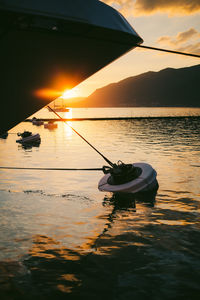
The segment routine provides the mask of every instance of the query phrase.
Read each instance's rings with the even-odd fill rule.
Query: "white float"
[[[158,188],[158,183],[156,178],[157,174],[155,170],[152,167],[152,166],[146,163],[134,163],[133,166],[139,168],[141,174],[136,178],[128,182],[121,184],[111,184],[108,182],[110,177],[111,177],[111,174],[109,173],[102,177],[98,184],[98,188],[101,192],[102,191],[117,193],[137,193],[142,191],[144,192],[153,190],[157,188]]]

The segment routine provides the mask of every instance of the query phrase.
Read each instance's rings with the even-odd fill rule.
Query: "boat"
[[[54,109],[56,112],[68,112],[71,110],[68,108],[62,107],[58,107]]]
[[[4,133],[57,98],[57,96],[45,92],[51,90],[61,91],[60,95],[67,89],[71,89],[93,74],[121,56],[142,43],[142,39],[120,13],[116,10],[103,2],[96,0],[75,0],[71,1],[55,0],[47,0],[39,1],[31,0],[27,1],[9,0],[0,1],[0,17],[1,39],[0,55],[1,73],[1,78],[0,83],[2,103],[1,110],[5,113],[9,111],[5,118],[0,118],[0,134]]]
[[[71,110],[69,108],[63,107],[59,107],[53,106],[55,107],[52,107],[53,110],[57,112],[68,112]],[[52,111],[48,106],[47,108],[51,113]]]
[[[45,123],[41,120],[34,117],[32,119],[32,124],[38,126],[40,126],[44,124]]]
[[[69,112],[70,110],[69,108],[65,107],[63,100],[63,98],[59,98],[53,101],[53,106],[51,103],[47,108],[51,113],[52,111],[52,109],[57,112]]]
[[[25,131],[22,133],[17,133],[17,135],[21,137],[20,139],[16,140],[17,143],[24,144],[39,144],[41,141],[40,135],[38,133],[34,134],[31,133],[33,132]]]
[[[56,99],[54,102],[53,100],[53,105],[49,105],[49,107],[47,107],[50,112],[52,112],[52,109],[57,112],[69,112],[70,110],[69,108],[65,107],[63,100],[63,98],[60,98]],[[58,105],[57,103],[58,101]]]
[[[54,121],[49,121],[49,122],[44,124],[44,128],[51,129],[49,130],[57,128],[58,124],[57,126],[57,123],[52,122]]]
[[[6,139],[8,136],[8,132],[6,132],[0,135],[1,140],[2,139]]]
[[[105,175],[101,178],[98,185],[98,189],[101,191],[111,192],[115,194],[134,194],[144,192],[142,193],[147,193],[157,191],[158,188],[157,175],[156,171],[152,167],[152,166],[146,163],[140,163],[142,162],[131,164],[125,164],[120,162],[112,168],[108,167],[104,168]]]

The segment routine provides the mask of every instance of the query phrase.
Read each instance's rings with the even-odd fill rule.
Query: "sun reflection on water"
[[[73,117],[73,112],[71,108],[70,107],[68,112],[64,112],[62,117],[65,119],[72,119]]]

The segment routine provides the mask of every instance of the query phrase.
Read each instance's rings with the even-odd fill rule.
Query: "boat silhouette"
[[[1,74],[0,82],[2,103],[2,111],[5,113],[9,112],[5,118],[0,118],[0,134],[4,133],[58,97],[52,96],[44,97],[41,91],[52,89],[62,91],[72,88],[131,49],[142,43],[142,39],[130,25],[122,15],[113,8],[98,0],[77,0],[69,1],[57,0],[29,1],[5,0],[0,2],[0,6],[1,46],[0,50]]]

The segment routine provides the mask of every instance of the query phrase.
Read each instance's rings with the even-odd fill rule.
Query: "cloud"
[[[123,13],[127,16],[132,14],[136,16],[141,15],[147,15],[157,13],[167,13],[170,15],[185,15],[200,12],[200,0],[104,0],[102,1],[117,8]]]
[[[102,2],[106,2],[105,3],[112,6],[118,10],[123,14],[127,16],[133,15],[134,14],[134,10],[135,0],[102,0]]]
[[[190,28],[190,29],[184,32],[182,32],[178,33],[177,38],[178,43],[183,43],[192,38],[198,38],[200,37],[200,33],[195,29],[194,28]]]
[[[200,11],[200,0],[149,0],[136,0],[135,4],[135,8],[136,14],[152,14],[158,12],[166,12],[171,15],[172,15],[179,14],[177,15],[186,14],[190,14],[195,13]]]
[[[157,42],[163,46],[163,45],[172,47],[173,49],[174,50],[191,53],[198,54],[200,54],[200,40],[199,42],[200,36],[200,32],[193,28],[191,28],[186,31],[182,32],[180,32],[175,36],[163,36],[158,39]]]
[[[175,36],[169,37],[171,36],[164,36],[160,37],[157,41],[159,44],[172,46],[176,46],[181,45],[189,41],[194,40],[200,38],[200,32],[193,28],[191,28],[186,31],[182,32],[180,32]]]
[[[200,55],[200,42],[198,42],[193,44],[182,46],[184,47],[177,48],[178,51],[189,53],[198,54]]]

